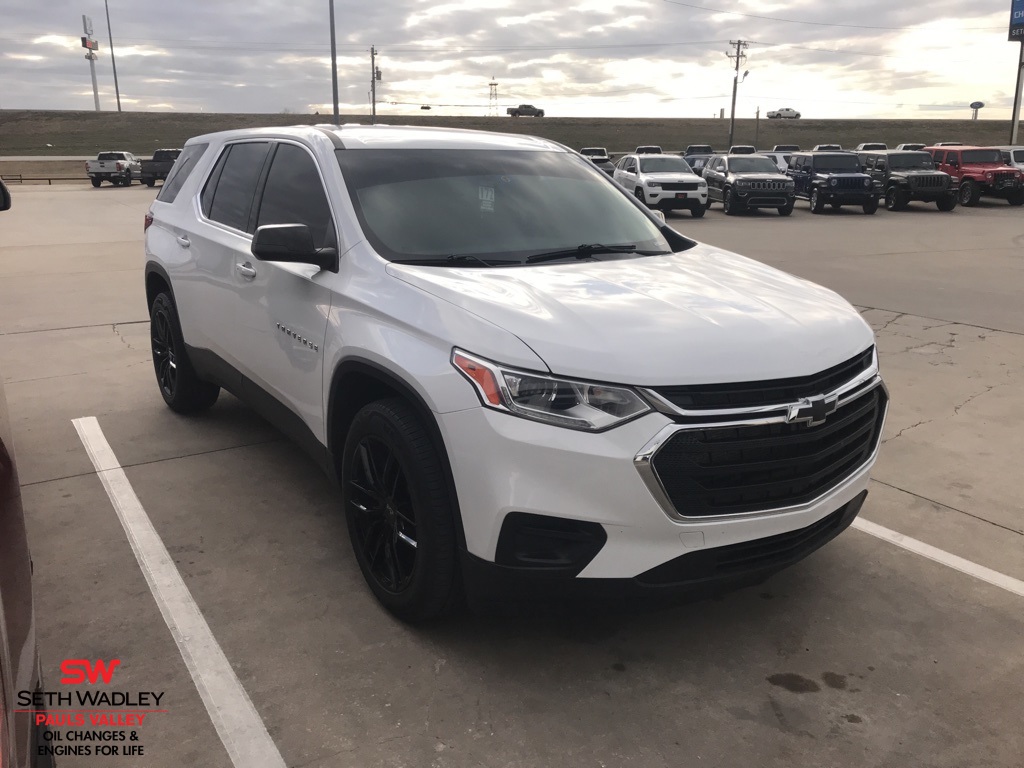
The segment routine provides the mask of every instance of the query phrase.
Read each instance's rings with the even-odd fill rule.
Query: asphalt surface
[[[806,561],[754,589],[657,613],[599,613],[507,618],[463,616],[438,626],[411,630],[377,608],[353,561],[333,489],[297,448],[229,395],[203,417],[180,418],[163,407],[151,368],[142,281],[142,221],[152,189],[14,187],[14,210],[0,215],[0,371],[7,385],[35,563],[38,632],[49,688],[59,689],[60,659],[121,659],[113,688],[163,692],[162,709],[142,725],[143,758],[63,757],[60,766],[227,767],[231,764],[71,420],[94,415],[206,620],[288,766],[900,766],[1020,766],[1023,752],[1024,598],[852,528]],[[944,214],[920,203],[905,213],[811,215],[803,202],[789,219],[766,213],[727,219],[717,205],[702,221],[671,214],[668,221],[685,234],[751,256],[829,286],[852,300],[879,332],[880,361],[893,399],[882,450],[862,517],[1016,579],[1024,579],[1024,498],[1018,476],[1024,449],[1024,308],[1024,212],[997,202]]]

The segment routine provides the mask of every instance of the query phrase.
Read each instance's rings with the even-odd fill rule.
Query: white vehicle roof
[[[222,142],[250,138],[292,138],[315,142],[335,136],[345,149],[489,149],[530,151],[567,152],[565,147],[555,142],[530,136],[458,129],[409,126],[348,124],[340,126],[328,125],[257,128],[226,131],[195,137],[188,142]]]

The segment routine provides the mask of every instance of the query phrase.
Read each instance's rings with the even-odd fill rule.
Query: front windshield
[[[893,155],[889,155],[890,170],[934,170],[934,164],[930,155],[923,152],[915,152],[905,154]]]
[[[662,156],[655,156],[639,158],[640,166],[640,171],[644,173],[692,173],[692,169],[682,157],[660,155]]]
[[[966,164],[980,164],[989,163],[1002,164],[1002,156],[999,150],[995,149],[984,149],[982,150],[966,150],[962,151],[962,162]]]
[[[372,246],[385,259],[396,261],[467,255],[493,263],[523,263],[528,256],[588,244],[635,246],[637,251],[668,252],[672,250],[655,223],[589,161],[569,153],[500,150],[432,149],[354,149],[335,152],[360,225]],[[636,258],[631,253],[597,258]],[[459,266],[472,266],[472,262],[459,262]]]
[[[763,173],[778,174],[779,170],[777,166],[773,161],[766,157],[752,157],[730,158],[729,163],[729,170],[735,173]]]
[[[859,158],[855,155],[827,155],[816,157],[814,161],[814,167],[817,172],[832,173],[855,172],[860,172]]]

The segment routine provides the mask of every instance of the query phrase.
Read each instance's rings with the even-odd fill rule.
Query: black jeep
[[[792,181],[779,172],[773,160],[762,155],[736,154],[714,156],[704,168],[703,176],[708,186],[708,207],[715,201],[721,201],[726,215],[735,215],[745,210],[755,208],[776,208],[780,215],[787,216],[792,213],[794,205],[794,186]]]
[[[886,210],[897,211],[906,209],[911,201],[934,202],[940,211],[953,211],[957,204],[957,186],[953,184],[949,174],[936,170],[932,157],[927,152],[890,150],[865,153],[862,157],[863,170],[878,183],[883,191]]]
[[[811,213],[822,213],[826,204],[837,210],[846,205],[860,205],[865,214],[874,214],[879,206],[880,188],[874,184],[870,176],[862,172],[857,154],[853,152],[794,152],[786,175],[794,180],[796,196],[809,200]]]

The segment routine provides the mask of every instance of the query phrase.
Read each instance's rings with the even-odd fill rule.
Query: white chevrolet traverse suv
[[[535,138],[466,131],[381,126],[323,126],[230,131],[190,139],[146,217],[145,273],[154,365],[161,395],[172,409],[185,414],[212,407],[222,387],[244,400],[300,443],[337,480],[357,562],[379,602],[406,621],[424,620],[451,610],[465,598],[619,592],[685,595],[755,582],[800,559],[841,532],[861,509],[887,406],[870,328],[847,302],[830,291],[740,256],[682,237],[588,161],[561,145]]]

